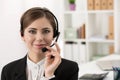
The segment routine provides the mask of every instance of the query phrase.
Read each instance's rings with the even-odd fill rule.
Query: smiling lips
[[[34,44],[35,47],[40,49],[46,46],[44,45],[46,44]]]

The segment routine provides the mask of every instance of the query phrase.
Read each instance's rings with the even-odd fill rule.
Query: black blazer
[[[27,80],[26,73],[26,64],[27,56],[25,56],[25,57],[16,61],[10,63],[3,67],[1,75],[1,80]],[[50,80],[78,80],[78,73],[79,71],[78,64],[75,62],[64,59],[63,58],[61,63],[56,70],[54,74],[55,76],[56,77]]]

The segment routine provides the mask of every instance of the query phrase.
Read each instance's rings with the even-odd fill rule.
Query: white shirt
[[[33,62],[27,57],[27,76],[28,80],[48,80],[55,77],[54,75],[48,78],[47,79],[44,75],[44,65],[45,59],[42,60],[36,64]]]

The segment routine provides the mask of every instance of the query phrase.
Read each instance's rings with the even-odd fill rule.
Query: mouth
[[[34,44],[35,48],[41,49],[45,47],[47,45],[43,44]]]

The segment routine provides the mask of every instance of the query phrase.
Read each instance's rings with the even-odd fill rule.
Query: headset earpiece
[[[54,37],[58,36],[59,32],[56,30],[55,29],[53,38],[56,38]]]

